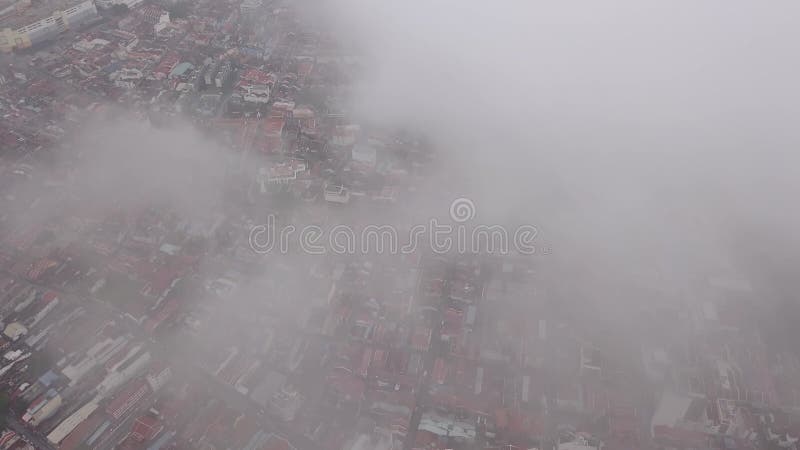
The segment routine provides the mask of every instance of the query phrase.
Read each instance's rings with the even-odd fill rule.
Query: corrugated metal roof
[[[174,67],[173,69],[168,76],[172,77],[181,76],[187,71],[194,68],[194,67],[195,66],[188,62],[183,62]]]

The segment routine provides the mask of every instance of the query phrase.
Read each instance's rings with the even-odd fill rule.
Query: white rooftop
[[[683,396],[671,393],[665,393],[662,397],[655,414],[651,422],[651,428],[658,426],[666,426],[671,427],[676,425],[686,414],[692,402],[692,398],[687,396]]]

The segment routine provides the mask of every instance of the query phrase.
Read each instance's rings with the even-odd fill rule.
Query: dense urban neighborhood
[[[680,302],[643,302],[624,311],[625,332],[585,308],[573,292],[548,280],[554,258],[541,254],[435,251],[423,246],[395,252],[362,251],[311,255],[297,242],[272,253],[254,250],[252,227],[274,220],[279,227],[366,226],[372,219],[408,230],[414,220],[399,207],[430,195],[426,190],[445,163],[433,142],[414,128],[373,123],[351,113],[348,94],[369,61],[356,48],[300,12],[314,2],[293,0],[0,0],[0,375],[3,422],[0,449],[501,450],[800,449],[800,361],[796,352],[771,347],[756,316],[759,284],[728,265],[699,276]],[[199,203],[180,202],[189,189],[203,198]],[[137,179],[139,195],[121,195]]]

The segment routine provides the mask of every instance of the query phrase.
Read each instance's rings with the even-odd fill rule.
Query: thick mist
[[[129,208],[150,203],[164,203],[176,208],[176,212],[184,216],[201,217],[208,214],[218,205],[223,191],[226,168],[232,157],[217,145],[186,124],[177,124],[169,128],[157,128],[142,120],[130,116],[117,119],[98,120],[85,127],[76,139],[72,155],[78,162],[72,170],[81,195],[88,202],[109,207]]]
[[[333,32],[343,49],[360,60],[357,83],[344,94],[357,121],[416,127],[432,138],[439,156],[435,176],[390,214],[354,210],[340,213],[343,220],[388,222],[399,216],[407,223],[445,215],[451,200],[460,196],[474,200],[480,223],[530,223],[540,228],[539,242],[553,251],[541,260],[552,284],[569,285],[575,296],[627,303],[642,301],[641,292],[658,292],[667,297],[683,296],[693,280],[714,274],[744,272],[760,266],[754,257],[783,262],[797,245],[794,231],[800,223],[793,194],[800,191],[798,161],[800,97],[798,65],[793,57],[800,48],[800,6],[795,2],[708,1],[682,4],[648,1],[619,1],[601,4],[507,1],[494,4],[477,2],[328,0],[303,4],[307,17]],[[168,204],[181,216],[203,218],[224,208],[225,171],[234,158],[188,125],[161,130],[132,117],[91,121],[60,158],[68,162],[69,189],[32,195],[38,203],[26,216],[43,222],[56,211],[76,205],[83,209],[134,208],[156,201]]]
[[[47,160],[50,164],[40,164],[32,174],[32,179],[26,182],[17,181],[13,185],[14,198],[22,210],[9,218],[18,226],[40,226],[64,214],[94,217],[102,217],[112,211],[135,211],[151,205],[169,206],[177,214],[190,220],[208,217],[220,205],[223,194],[226,169],[232,159],[231,154],[187,124],[176,123],[169,128],[159,128],[151,125],[147,120],[132,114],[115,114],[114,117],[93,117],[63,140],[63,144],[52,150]]]
[[[484,217],[529,220],[542,228],[542,238],[552,240],[553,258],[571,267],[582,266],[606,283],[630,286],[633,279],[652,288],[683,285],[710,272],[727,271],[741,232],[794,244],[792,230],[799,224],[792,193],[800,191],[796,151],[800,138],[800,91],[796,83],[800,71],[792,56],[800,46],[800,6],[795,2],[708,1],[687,3],[620,1],[605,3],[555,2],[453,2],[328,0],[326,13],[337,19],[338,33],[349,33],[355,48],[363,52],[365,74],[355,93],[355,108],[365,117],[414,122],[433,135],[446,162],[443,188],[473,198]]]
[[[87,258],[63,263],[85,280],[68,287],[111,307],[98,309],[98,326],[109,317],[176,370],[181,382],[220,397],[234,425],[248,415],[271,429],[274,393],[252,405],[257,386],[273,384],[300,397],[291,420],[275,429],[307,448],[310,441],[357,431],[361,448],[379,445],[363,439],[380,428],[366,419],[386,393],[392,431],[417,432],[423,412],[443,399],[465,394],[465,411],[481,393],[479,429],[516,409],[535,411],[538,428],[560,429],[561,411],[549,412],[563,392],[596,405],[609,401],[603,418],[611,428],[613,394],[631,407],[635,434],[649,419],[656,386],[639,386],[639,353],[665,354],[663,385],[688,384],[716,368],[730,391],[732,371],[723,372],[718,362],[745,351],[759,377],[776,350],[796,351],[800,313],[798,268],[800,214],[795,197],[800,191],[800,4],[795,0],[609,1],[301,0],[262,4],[273,11],[264,27],[243,26],[250,6],[233,2],[227,20],[173,21],[183,46],[198,28],[210,36],[225,33],[218,60],[236,61],[240,75],[256,66],[275,75],[271,101],[297,100],[295,115],[311,102],[316,121],[311,128],[288,116],[281,135],[284,154],[272,153],[277,135],[251,136],[273,128],[261,114],[241,120],[228,109],[222,121],[181,119],[139,102],[127,113],[106,102],[50,149],[39,148],[19,161],[0,168],[8,192],[0,200],[0,229],[15,237],[51,229],[60,231],[50,247]],[[277,215],[278,228],[391,225],[402,235],[414,225],[456,221],[450,203],[466,197],[478,210],[466,225],[536,226],[536,255],[492,259],[428,258],[425,240],[413,255],[316,255],[292,241],[288,251],[257,252],[253,231]],[[755,305],[744,312],[741,349],[713,343],[729,334],[689,336],[710,302],[723,299]],[[375,192],[354,162],[357,148],[332,144],[344,123],[359,125],[359,139],[378,138],[402,175],[378,173]],[[268,41],[275,58],[259,62],[234,48],[275,35]],[[285,176],[266,170],[291,155],[305,155],[307,167]],[[42,254],[13,266],[38,280]],[[395,154],[392,142],[420,138],[412,156]],[[329,187],[350,187],[354,200],[339,205]],[[305,128],[332,145],[303,147]],[[771,382],[738,382],[736,397],[740,384],[773,396]],[[292,65],[305,58],[317,58],[309,75]],[[602,390],[584,371],[602,365]],[[223,404],[214,401],[185,418],[200,417]],[[386,198],[380,188],[398,188],[397,202]],[[345,112],[341,118],[322,110],[334,104]],[[258,189],[269,172],[276,189]],[[519,427],[533,436],[534,418]],[[697,392],[716,402],[709,386]],[[174,86],[172,76],[151,86]],[[709,362],[687,361],[707,352]],[[295,2],[304,13],[294,22]],[[223,429],[222,413],[212,427]],[[201,3],[203,12],[222,13]],[[293,21],[279,13],[286,5]],[[385,380],[369,373],[386,370]]]

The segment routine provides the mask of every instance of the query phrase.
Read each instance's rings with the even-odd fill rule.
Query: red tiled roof
[[[155,417],[149,415],[145,415],[136,419],[136,420],[131,428],[131,433],[137,440],[144,441],[148,441],[154,438],[163,428],[163,424]]]
[[[53,259],[47,258],[42,258],[32,265],[30,269],[27,273],[27,278],[34,281],[38,280],[46,271],[58,265],[59,263]]]
[[[245,72],[240,75],[240,80],[250,83],[255,84],[267,84],[274,83],[274,75],[267,73],[257,69],[252,68],[245,71]]]
[[[366,389],[366,386],[364,380],[345,370],[339,369],[333,371],[328,377],[327,381],[331,386],[335,390],[341,394],[346,396],[354,400],[362,397]]]
[[[180,305],[180,300],[176,297],[170,297],[165,303],[155,314],[148,318],[144,325],[145,329],[148,333],[151,333],[157,329],[163,322],[171,317],[178,309]]]
[[[146,381],[138,380],[130,383],[118,394],[114,398],[108,405],[106,410],[113,418],[118,419],[125,415],[128,411],[146,395],[149,390],[149,386]]]
[[[415,349],[421,351],[426,351],[429,349],[431,340],[432,332],[431,328],[424,328],[420,327],[415,330],[412,336],[411,341],[411,346]]]
[[[280,136],[284,127],[285,123],[285,119],[281,117],[268,117],[264,122],[262,126],[262,131],[265,135],[276,136],[274,135]]]

